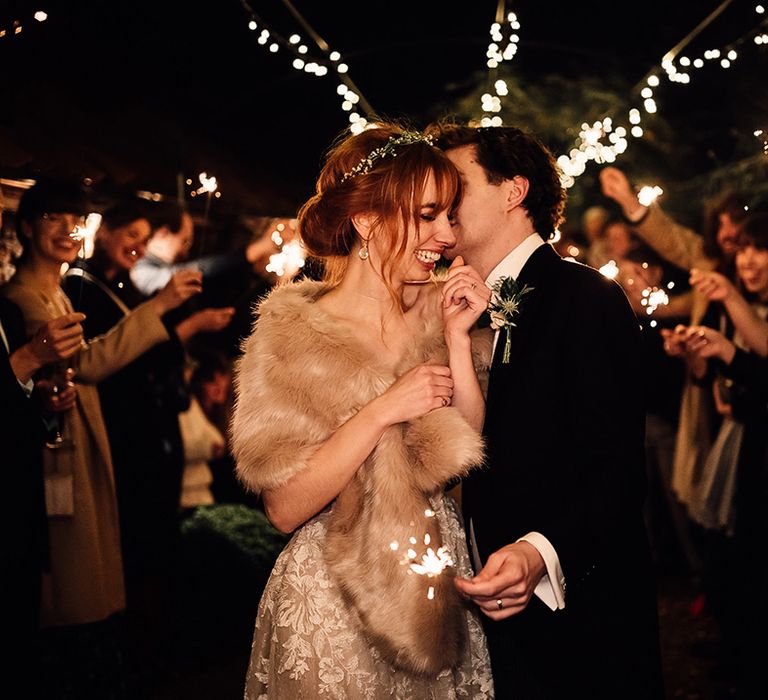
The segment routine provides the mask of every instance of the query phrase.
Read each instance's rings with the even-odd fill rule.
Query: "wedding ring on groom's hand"
[[[501,599],[498,599],[496,602],[499,611],[503,609],[503,603]]]

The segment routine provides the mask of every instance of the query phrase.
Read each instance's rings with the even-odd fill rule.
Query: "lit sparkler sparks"
[[[642,298],[640,302],[646,309],[646,312],[649,316],[653,314],[659,306],[668,305],[669,301],[669,298],[665,290],[655,287],[648,287],[642,291]]]
[[[304,266],[306,258],[305,251],[302,245],[298,241],[294,240],[283,245],[279,253],[274,254],[270,256],[270,260],[265,269],[280,277],[286,276],[291,277],[300,269]]]
[[[448,547],[442,546],[435,548],[431,546],[433,537],[426,531],[420,539],[413,535],[408,536],[405,545],[405,549],[400,560],[400,564],[407,567],[408,573],[431,578],[439,576],[449,567],[454,566],[454,560]],[[400,551],[400,543],[397,539],[388,544],[391,551],[396,552]],[[427,600],[433,600],[435,596],[435,586],[429,586],[426,594]],[[427,507],[424,512],[425,518],[435,518],[435,512]],[[422,542],[425,549],[421,555],[415,550]],[[413,520],[409,526],[415,527]]]
[[[218,187],[217,179],[213,176],[209,177],[206,172],[202,172],[198,175],[201,186],[194,192],[198,195],[206,192],[213,193],[217,191]]]
[[[606,277],[610,279],[614,279],[618,276],[619,272],[619,268],[614,260],[609,260],[608,262],[599,268],[599,272]]]
[[[649,206],[663,193],[663,189],[658,186],[643,186],[638,193],[637,198],[640,204],[644,206]]]
[[[421,559],[421,563],[410,562],[410,570],[417,574],[431,577],[440,575],[446,568],[453,565],[453,560],[450,553],[446,547],[439,547],[436,552],[430,547],[429,547]]]

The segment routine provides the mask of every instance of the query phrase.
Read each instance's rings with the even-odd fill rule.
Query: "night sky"
[[[3,77],[0,87],[0,176],[34,177],[36,173],[61,174],[173,194],[178,173],[193,177],[202,170],[218,175],[223,195],[221,206],[241,207],[263,214],[288,214],[310,191],[325,148],[347,124],[333,75],[318,79],[295,70],[286,51],[271,54],[256,42],[259,33],[248,30],[249,12],[239,0],[97,2],[93,0],[46,0],[36,3],[4,1],[0,7],[0,28],[11,28],[14,18],[22,21],[24,32],[0,38]],[[349,63],[349,75],[380,115],[409,119],[422,127],[482,81],[489,34],[498,3],[488,0],[465,2],[459,12],[446,3],[426,2],[362,4],[349,2],[295,2],[294,6],[318,34]],[[661,57],[722,3],[687,1],[622,4],[631,21],[621,20],[601,2],[508,2],[520,19],[520,50],[510,65],[529,82],[551,72],[577,79],[618,76],[630,86],[642,79]],[[696,126],[695,155],[706,168],[740,157],[753,129],[768,123],[762,76],[768,49],[745,46],[742,60],[729,71],[707,66],[687,86],[667,84],[658,90],[660,109],[683,141]],[[754,2],[734,0],[690,48],[691,56],[738,39],[759,21]],[[281,0],[253,1],[253,9],[275,30],[286,36],[298,31],[317,56],[317,50]],[[37,8],[48,11],[48,21],[39,24],[31,18]]]

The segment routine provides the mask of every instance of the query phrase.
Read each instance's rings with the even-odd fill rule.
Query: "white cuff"
[[[21,382],[23,381],[16,379],[24,392],[29,399],[33,391],[34,387],[34,381],[31,379],[26,382]]]
[[[544,560],[547,572],[541,579],[534,590],[534,594],[552,610],[563,609],[565,605],[565,581],[556,551],[547,538],[536,532],[530,532],[516,541],[525,541],[535,547]]]

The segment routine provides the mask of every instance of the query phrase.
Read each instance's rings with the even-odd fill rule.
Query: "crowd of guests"
[[[171,651],[175,561],[181,520],[201,505],[247,497],[236,481],[227,439],[234,343],[204,342],[224,335],[239,312],[250,322],[250,301],[273,284],[262,267],[275,245],[267,236],[225,253],[190,259],[195,222],[179,205],[124,198],[103,208],[92,255],[84,259],[78,234],[91,207],[82,189],[70,184],[39,182],[24,192],[12,221],[16,235],[9,277],[0,286],[0,345],[3,404],[11,413],[2,423],[13,503],[5,509],[8,565],[3,580],[4,618],[18,641],[11,662],[20,674],[42,654],[60,665],[24,679],[54,678],[59,692],[83,677],[99,697],[113,697],[111,664],[147,665]],[[658,564],[682,565],[701,585],[701,603],[717,618],[721,657],[742,688],[758,687],[760,645],[750,642],[767,621],[765,596],[768,574],[759,546],[768,532],[764,503],[768,494],[766,423],[768,401],[768,214],[742,194],[729,192],[707,207],[701,232],[678,223],[657,204],[641,205],[627,176],[616,167],[604,167],[600,176],[605,201],[584,211],[581,235],[554,243],[560,254],[599,269],[622,285],[644,331],[645,368],[646,450],[650,490],[645,511]],[[607,402],[622,387],[605,387]]]
[[[11,276],[0,286],[4,406],[12,406],[13,418],[3,422],[3,443],[10,446],[12,507],[6,511],[10,557],[3,583],[4,618],[10,638],[19,641],[13,652],[15,672],[50,697],[118,697],[115,678],[130,678],[135,669],[149,669],[172,652],[181,522],[199,506],[234,500],[256,505],[234,479],[226,439],[233,346],[221,333],[231,325],[236,309],[216,298],[217,286],[226,291],[240,289],[238,302],[247,306],[273,283],[263,268],[276,245],[263,236],[230,252],[188,260],[195,233],[191,215],[178,205],[123,197],[103,207],[91,257],[84,258],[81,236],[87,214],[94,209],[84,190],[74,184],[41,181],[24,191],[12,220],[19,245]],[[211,467],[219,463],[223,478],[218,486]]]
[[[700,232],[679,223],[658,204],[642,205],[626,173],[611,165],[600,172],[600,182],[605,201],[584,212],[581,236],[562,241],[559,252],[598,268],[623,286],[642,326],[646,349],[646,453],[650,488],[645,509],[658,566],[682,566],[700,586],[700,594],[691,606],[692,612],[710,612],[717,624],[718,638],[713,646],[695,652],[713,656],[724,679],[738,689],[738,697],[762,697],[759,659],[767,647],[753,641],[767,622],[765,595],[768,578],[760,547],[768,532],[768,520],[764,506],[768,492],[768,436],[765,429],[768,407],[768,361],[768,211],[757,194],[728,190],[704,202]]]

